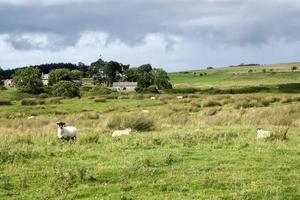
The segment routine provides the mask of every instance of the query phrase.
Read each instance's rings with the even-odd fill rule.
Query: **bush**
[[[99,95],[107,95],[113,93],[113,91],[111,89],[107,88],[102,88],[97,86],[93,88],[90,90],[90,95],[96,96]]]
[[[61,97],[52,97],[54,98],[49,98],[48,101],[48,103],[53,104],[58,104],[62,102],[60,101],[64,99]]]
[[[45,104],[45,101],[40,99],[30,98],[26,98],[22,100],[21,101],[21,105],[29,106],[34,105],[41,105]]]
[[[98,103],[101,102],[106,102],[106,98],[97,98],[93,100],[95,101],[94,102]]]
[[[59,81],[58,83],[54,84],[51,90],[52,95],[56,96],[67,97],[78,97],[80,96],[79,92],[79,88],[77,84],[71,81]]]
[[[221,106],[221,103],[217,101],[211,100],[209,100],[203,103],[203,107],[208,107]]]
[[[203,113],[208,116],[212,116],[216,114],[217,114],[218,110],[219,109],[213,108],[207,110]]]
[[[137,92],[142,93],[156,93],[156,94],[160,93],[157,87],[158,86],[152,85],[147,88],[143,88],[137,87],[136,90]]]
[[[46,93],[42,93],[38,95],[39,98],[43,98],[44,99],[49,97],[50,96]]]
[[[0,99],[0,105],[11,105],[12,104],[11,100],[7,99]]]
[[[121,116],[119,115],[115,115],[110,118],[107,124],[107,127],[110,128],[116,128],[120,129],[131,128],[137,131],[149,131],[153,129],[154,127],[154,121],[151,119],[144,116],[136,115],[125,115]]]

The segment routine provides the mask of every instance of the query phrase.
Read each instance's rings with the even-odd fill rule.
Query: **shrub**
[[[94,102],[98,103],[102,102],[106,102],[106,98],[97,98],[93,100],[95,101]]]
[[[216,114],[217,114],[218,110],[219,109],[213,108],[207,110],[203,113],[208,116],[212,116]]]
[[[46,93],[42,93],[37,96],[40,98],[44,98],[42,99],[47,98],[50,96]]]
[[[115,115],[110,118],[107,124],[107,127],[110,128],[118,128],[120,129],[131,128],[138,131],[149,131],[153,129],[154,127],[154,121],[151,119],[144,116],[136,115],[125,115],[119,116],[121,115]]]
[[[21,105],[26,105],[24,106],[33,105],[41,105],[45,104],[45,101],[40,99],[30,98],[26,98],[22,100],[21,101]]]
[[[142,93],[156,93],[156,94],[160,93],[157,87],[158,86],[152,85],[147,88],[143,88],[137,87],[136,90],[137,92]]]
[[[203,103],[203,107],[208,107],[221,106],[221,103],[217,101],[211,100],[209,100]]]
[[[88,119],[95,120],[99,119],[99,115],[96,113],[88,113],[87,116]]]
[[[56,115],[65,115],[68,113],[66,111],[62,110],[55,110],[54,113]]]
[[[94,96],[101,95],[107,95],[113,93],[113,92],[112,90],[108,88],[104,88],[96,86],[97,87],[95,87],[90,90],[90,94]]]
[[[79,93],[79,88],[77,84],[71,81],[59,81],[58,83],[54,84],[51,90],[52,95],[56,96],[67,97],[76,97],[80,96]]]
[[[58,104],[62,102],[60,101],[64,99],[61,97],[52,97],[54,98],[49,98],[47,101],[48,103],[53,104]]]
[[[0,105],[11,105],[12,104],[11,100],[7,99],[0,99]]]
[[[118,99],[118,95],[116,94],[109,94],[111,95],[107,95],[106,98],[107,99]]]

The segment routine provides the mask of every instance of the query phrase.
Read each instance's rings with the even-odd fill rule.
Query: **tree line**
[[[14,84],[19,91],[35,94],[46,93],[57,96],[69,96],[71,97],[79,95],[79,83],[82,78],[92,78],[94,84],[104,87],[111,87],[114,82],[126,81],[127,82],[137,82],[137,91],[143,91],[148,88],[164,89],[168,89],[172,88],[167,72],[159,68],[154,68],[149,64],[145,64],[138,67],[129,68],[131,67],[115,61],[106,61],[99,59],[88,66],[82,63],[78,63],[77,65],[69,63],[56,63],[31,66],[10,70],[2,70],[0,67],[0,86],[3,85],[2,79],[6,79],[12,77]],[[42,74],[49,74],[49,82],[48,86],[44,86],[41,77]]]

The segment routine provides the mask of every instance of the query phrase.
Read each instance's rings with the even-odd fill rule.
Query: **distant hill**
[[[199,88],[236,88],[248,86],[272,86],[276,87],[280,84],[296,83],[300,83],[300,63],[288,63],[286,64],[267,64],[255,65],[251,64],[250,66],[245,64],[241,66],[216,68],[199,70],[188,71],[169,73],[170,79],[173,85],[178,88],[184,88],[188,87]],[[296,66],[297,70],[292,70],[292,66]]]

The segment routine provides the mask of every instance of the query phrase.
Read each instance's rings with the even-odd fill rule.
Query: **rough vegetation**
[[[82,93],[81,98],[55,98],[45,95],[30,95],[18,92],[12,89],[0,91],[0,98],[11,103],[0,106],[0,113],[0,195],[0,199],[150,199],[213,199],[300,199],[299,155],[300,105],[298,94],[274,91],[239,94],[209,94],[193,89],[175,89],[168,94],[163,91],[159,94],[155,94],[156,100],[150,100],[151,94],[104,92],[107,90],[95,89],[91,86],[83,85],[80,90]],[[78,128],[78,141],[61,144],[56,135],[56,121],[63,121]],[[113,130],[131,128],[133,134],[119,138],[111,138]],[[268,130],[272,133],[270,138],[261,140],[256,138],[256,128]],[[197,76],[197,78],[209,78],[212,73],[218,73],[217,69],[210,69],[207,75]],[[257,72],[248,73],[249,69],[245,68],[247,77]],[[246,79],[240,85],[247,85],[250,79]],[[206,84],[218,85],[210,79]],[[177,74],[187,77],[190,72]],[[267,69],[264,75],[269,76]],[[175,98],[182,95],[182,99]]]

